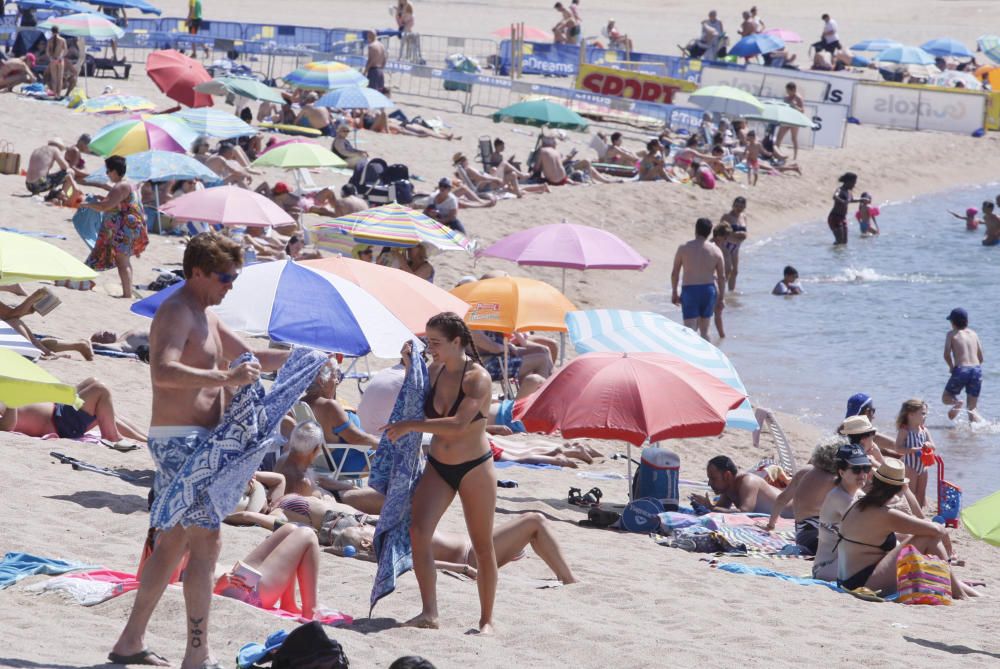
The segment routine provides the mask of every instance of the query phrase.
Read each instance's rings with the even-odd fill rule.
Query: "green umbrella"
[[[212,80],[195,86],[195,91],[215,95],[225,95],[229,93],[255,100],[272,102],[278,104],[284,104],[285,101],[280,91],[254,79],[239,77],[218,77]]]
[[[43,240],[25,235],[0,231],[0,286],[25,281],[69,279],[80,281],[96,279],[98,273],[65,251]]]
[[[974,536],[995,546],[1000,546],[1000,490],[961,511],[961,518],[969,532]]]
[[[701,87],[689,95],[688,101],[706,111],[732,116],[746,116],[752,114],[761,114],[764,110],[764,106],[758,99],[749,93],[733,87],[722,85]]]
[[[346,167],[346,162],[338,156],[327,149],[307,141],[292,141],[278,146],[269,150],[264,153],[251,164],[255,167],[277,167],[289,169],[298,168],[333,167]]]
[[[585,130],[588,126],[588,121],[575,112],[562,105],[543,99],[520,102],[498,111],[493,116],[494,122],[509,121],[520,124],[581,131]]]
[[[18,408],[30,404],[48,402],[56,402],[73,405],[79,408],[82,404],[77,397],[75,387],[61,383],[48,372],[9,349],[0,349],[0,401],[9,408]]]
[[[759,113],[746,114],[745,118],[754,120],[758,120],[781,125],[809,128],[813,125],[811,119],[786,103],[775,101],[762,101],[763,111]]]

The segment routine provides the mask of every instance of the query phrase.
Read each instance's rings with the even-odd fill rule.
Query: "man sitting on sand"
[[[572,152],[568,158],[564,159],[556,148],[556,139],[550,136],[546,136],[542,138],[535,164],[532,168],[533,173],[541,175],[542,180],[550,186],[577,185],[582,182],[582,175],[579,182],[571,178],[566,169],[581,172],[589,176],[592,180],[603,183],[612,183],[613,181],[603,176],[586,160],[574,161]]]
[[[29,314],[36,313],[35,305],[51,293],[48,289],[43,288],[37,290],[15,307],[9,307],[0,301],[0,320],[2,320],[41,351],[44,357],[49,357],[62,352],[77,351],[88,361],[93,359],[93,353],[91,345],[87,342],[82,340],[72,341],[64,341],[51,337],[39,339],[21,319]]]
[[[774,503],[766,528],[769,532],[774,530],[779,516],[790,503],[794,511],[796,544],[808,555],[816,555],[819,535],[819,516],[820,510],[827,495],[836,485],[837,474],[836,457],[841,444],[834,442],[817,446],[814,450],[808,464],[796,472],[788,486],[779,494]]]
[[[15,86],[24,83],[32,83],[37,80],[32,70],[36,63],[36,55],[29,53],[22,58],[9,58],[0,64],[0,91],[12,91]]]
[[[83,403],[79,410],[70,405],[49,402],[26,405],[17,409],[9,409],[0,403],[0,430],[19,432],[32,437],[42,437],[53,434],[66,439],[78,439],[96,425],[100,428],[101,437],[111,445],[118,445],[124,437],[145,443],[148,439],[140,428],[115,415],[110,389],[94,378],[89,378],[76,385],[77,395]]]
[[[334,129],[330,109],[323,107],[316,107],[315,104],[320,97],[314,92],[310,92],[305,98],[300,111],[294,122],[295,125],[318,130],[325,136],[334,136]]]
[[[726,286],[726,264],[722,251],[708,240],[714,226],[708,218],[698,218],[695,227],[696,238],[677,248],[671,275],[672,293],[672,303],[681,306],[684,324],[688,327],[699,332],[704,339],[708,340],[710,320],[715,312],[717,304],[722,305]]]
[[[260,172],[244,169],[236,159],[234,145],[227,142],[221,142],[215,153],[209,153],[209,142],[207,137],[199,137],[192,146],[193,157],[211,170],[227,185],[238,185],[245,188],[249,186],[252,180],[252,174]]]
[[[52,138],[43,146],[36,148],[30,155],[26,172],[25,183],[27,190],[33,195],[47,193],[46,200],[65,199],[67,189],[75,189],[76,185],[69,175],[70,167],[62,155],[67,148],[60,138]],[[59,167],[57,171],[51,172],[53,165]]]
[[[719,496],[718,503],[713,503],[707,495],[691,494],[691,501],[705,508],[708,512],[743,513],[754,513],[771,514],[780,492],[778,488],[771,486],[761,477],[750,472],[739,472],[734,462],[728,456],[720,455],[711,459],[707,466],[708,481],[713,492]],[[785,517],[792,517],[787,508],[781,515]]]

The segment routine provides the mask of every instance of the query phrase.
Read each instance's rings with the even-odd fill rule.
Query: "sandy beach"
[[[419,594],[412,574],[366,618],[374,565],[368,562],[322,555],[318,601],[356,617],[355,625],[327,632],[342,644],[354,667],[385,667],[400,655],[421,654],[443,669],[466,667],[562,667],[741,666],[990,667],[1000,659],[996,628],[1000,612],[997,596],[943,608],[869,603],[823,588],[716,571],[702,555],[660,546],[647,536],[579,528],[584,512],[565,503],[567,488],[599,486],[612,504],[627,501],[625,480],[583,480],[576,472],[625,473],[625,459],[607,459],[580,470],[504,469],[498,476],[517,480],[520,487],[498,491],[497,518],[534,510],[550,518],[579,584],[551,589],[551,573],[535,554],[501,570],[494,638],[468,635],[478,616],[476,584],[438,575],[442,630],[434,632],[394,627],[419,611]],[[669,302],[669,271],[676,246],[690,238],[696,217],[718,218],[738,194],[747,198],[751,240],[761,239],[797,223],[825,218],[838,174],[851,169],[879,203],[996,180],[997,136],[981,138],[849,126],[845,148],[801,151],[802,177],[762,177],[759,186],[722,182],[714,192],[656,182],[586,186],[504,201],[494,208],[462,211],[462,221],[485,245],[522,228],[565,220],[611,229],[652,261],[644,272],[568,273],[566,296],[580,308],[661,308]],[[154,467],[146,449],[123,454],[92,444],[2,434],[0,438],[0,552],[19,551],[133,572],[147,527],[146,487],[59,464],[50,450],[149,478]],[[128,594],[89,609],[23,588],[47,577],[34,577],[0,592],[0,666],[57,669],[105,666],[105,657],[128,614],[135,595]],[[360,132],[358,146],[393,163],[407,163],[423,191],[451,171],[451,156],[459,150],[473,156],[478,136],[501,136],[515,155],[526,157],[535,138],[523,128],[434,108],[431,100],[397,97],[402,109],[443,121],[464,139],[449,141]],[[886,36],[915,44],[943,34],[971,43],[983,30],[990,2],[887,1],[876,6],[853,2],[836,16],[846,40]],[[583,12],[593,28],[612,16],[642,51],[671,53],[693,36],[707,6],[639,0],[625,7],[607,0],[584,0]],[[149,321],[130,312],[114,271],[100,275],[96,290],[83,292],[54,288],[64,304],[48,316],[25,318],[35,332],[82,339],[97,331],[148,327]],[[415,4],[420,32],[481,37],[516,18],[547,30],[556,19],[549,3],[423,0]],[[63,107],[0,94],[1,136],[24,158],[54,135],[70,141],[109,122],[107,118],[71,112]],[[111,386],[117,412],[139,425],[149,425],[151,396],[148,366],[135,360],[71,358],[41,363],[67,384],[94,376]],[[83,260],[88,251],[70,224],[72,210],[44,205],[27,197],[22,177],[0,176],[2,226],[66,235],[51,242]],[[215,597],[209,627],[215,654],[228,668],[240,646],[295,624],[229,599]],[[666,445],[682,457],[682,478],[704,480],[704,464],[715,454],[729,454],[742,469],[775,452],[766,435],[756,449],[748,432],[728,431],[718,438],[674,441]],[[287,22],[359,28],[387,24],[386,2],[355,3],[310,0],[278,3]],[[183,654],[183,600],[180,588],[168,588],[146,635],[150,647],[177,662]],[[559,284],[558,272],[440,252],[432,257],[438,285],[449,287],[462,276],[497,268]],[[767,24],[796,30],[811,42],[821,29],[822,3],[784,0],[760,7]],[[989,580],[988,594],[996,589],[997,551],[959,529],[951,535],[964,562],[959,577]],[[133,261],[136,284],[147,284],[162,269],[179,268],[183,249],[177,238],[153,236],[143,257]],[[274,2],[204,0],[207,20],[276,20]],[[222,565],[231,564],[267,536],[263,529],[223,527]],[[801,463],[825,431],[784,414],[780,420]],[[167,101],[137,65],[128,81],[92,80],[91,94],[108,82],[124,93],[144,95],[166,107]],[[811,561],[722,557],[799,576],[809,575]],[[732,30],[744,5],[727,0],[714,5]],[[571,134],[563,147],[593,158],[588,135]],[[464,532],[461,508],[455,503],[442,521],[442,529]],[[164,16],[184,16],[186,2],[164,0]],[[347,177],[316,172],[316,183],[342,185]],[[607,456],[624,451],[624,444],[595,443]],[[358,401],[353,387],[344,386],[347,403]],[[629,128],[625,136],[642,141],[644,132]],[[780,272],[750,265],[741,272]],[[98,157],[88,156],[88,168],[100,165]],[[288,178],[271,170],[264,179]]]

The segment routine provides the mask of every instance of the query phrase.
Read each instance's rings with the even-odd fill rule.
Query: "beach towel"
[[[560,470],[564,468],[555,465],[545,464],[538,464],[524,463],[509,461],[496,461],[493,466],[497,469],[504,469],[516,466],[532,469],[545,470],[550,469]]]
[[[78,208],[72,218],[72,222],[76,231],[88,248],[92,250],[96,244],[98,234],[102,226],[104,216],[101,212],[88,208]],[[87,196],[86,203],[94,202],[99,199],[93,196]]]
[[[834,582],[811,578],[794,576],[775,571],[768,568],[757,566],[752,566],[736,563],[722,563],[717,565],[717,569],[736,574],[749,574],[777,578],[781,580],[802,585],[818,585],[827,587],[837,592],[847,592]]]
[[[54,233],[50,233],[39,231],[22,230],[16,228],[0,226],[0,231],[24,235],[32,237],[65,240],[68,238],[64,235]]]
[[[412,551],[409,532],[410,528],[412,495],[424,467],[421,445],[422,433],[412,432],[393,443],[383,434],[371,466],[369,485],[383,494],[385,498],[374,536],[374,549],[378,564],[370,598],[370,617],[375,604],[382,598],[394,591],[398,577],[412,568]],[[414,340],[412,361],[390,416],[390,423],[406,420],[424,420],[424,400],[429,392],[427,367],[419,353],[420,348]]]
[[[81,563],[41,557],[21,552],[8,552],[0,564],[0,591],[27,577],[38,574],[48,574],[53,575],[62,574],[69,571],[88,568],[92,566]]]
[[[218,427],[205,437],[198,439],[149,439],[149,448],[157,467],[154,502],[150,515],[150,527],[163,529],[182,524],[218,529],[223,518],[234,509],[247,483],[275,442],[273,435],[282,418],[314,379],[318,371],[328,360],[327,356],[311,349],[295,348],[282,368],[268,393],[259,381],[243,387],[235,394]],[[246,352],[232,366],[257,359]]]

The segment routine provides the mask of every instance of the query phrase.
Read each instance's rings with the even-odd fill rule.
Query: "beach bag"
[[[722,551],[723,545],[719,540],[718,533],[705,527],[695,526],[676,530],[672,535],[669,546],[675,548],[679,548],[690,552],[709,553]]]
[[[620,525],[621,529],[631,532],[644,533],[658,532],[661,524],[659,515],[666,510],[657,498],[648,497],[640,499],[635,499],[627,504],[622,513]]]
[[[412,183],[407,180],[398,180],[392,183],[394,191],[393,195],[395,202],[405,205],[412,203],[414,198],[414,189]]]
[[[20,171],[21,155],[13,151],[12,145],[8,142],[0,142],[0,174],[9,175],[17,175]]]
[[[350,666],[348,659],[339,643],[329,638],[319,622],[313,621],[302,625],[291,632],[273,656],[272,669],[346,669]]]
[[[898,601],[904,604],[947,605],[952,604],[952,594],[950,572],[948,563],[924,555],[911,545],[905,545],[898,554],[896,566]]]
[[[390,184],[402,180],[410,180],[410,175],[408,166],[404,164],[394,164],[387,166],[382,176],[383,183]]]
[[[633,499],[650,497],[658,500],[662,503],[664,511],[676,511],[679,506],[679,473],[680,459],[677,454],[667,449],[655,447],[643,449],[638,469],[633,478],[632,495]]]

